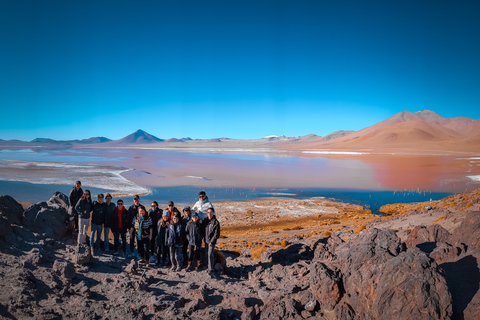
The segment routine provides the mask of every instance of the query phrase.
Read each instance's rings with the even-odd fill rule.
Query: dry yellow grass
[[[360,225],[354,232],[357,234],[362,231],[366,229],[365,225]]]
[[[266,251],[266,248],[261,246],[257,246],[252,248],[250,254],[253,260],[259,260],[261,258],[261,254]]]

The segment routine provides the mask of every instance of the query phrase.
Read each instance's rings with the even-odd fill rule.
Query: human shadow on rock
[[[477,260],[474,256],[470,255],[455,262],[449,262],[441,264],[440,266],[444,271],[444,276],[446,280],[448,288],[452,295],[453,313],[452,319],[464,320],[464,316],[463,315],[464,311],[479,289],[480,285],[480,271],[477,264]]]

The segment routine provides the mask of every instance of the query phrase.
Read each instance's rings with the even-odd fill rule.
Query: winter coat
[[[91,223],[94,224],[99,225],[103,225],[105,221],[106,209],[106,204],[104,203],[100,203],[97,201],[95,201],[92,206],[92,210]]]
[[[188,242],[189,245],[194,246],[201,247],[202,241],[203,229],[201,224],[198,219],[196,223],[191,220],[187,223],[186,230],[186,235]]]
[[[75,208],[78,201],[79,200],[80,200],[83,194],[83,192],[82,188],[80,188],[77,190],[75,186],[74,186],[72,190],[70,191],[69,196],[69,203],[72,208]]]
[[[118,209],[116,206],[115,208],[112,215],[112,225],[111,223],[112,232],[118,232],[122,234],[126,233],[129,229],[128,226],[130,225],[128,221],[128,211],[125,207],[121,214],[121,227],[119,227],[120,218],[119,215]]]
[[[207,217],[207,211],[209,208],[213,208],[213,207],[212,203],[208,200],[208,197],[207,197],[202,201],[200,200],[196,202],[192,209],[198,213],[199,219],[203,220],[204,219]]]
[[[173,220],[173,216],[177,213],[181,216],[181,214],[179,210],[175,207],[174,206],[171,212],[169,212],[168,207],[164,210],[167,211],[169,214],[169,221],[172,221]]]
[[[75,209],[79,215],[80,218],[83,219],[90,219],[90,213],[92,209],[92,203],[86,202],[85,200],[79,199],[75,207]]]
[[[154,226],[153,233],[154,236],[156,236],[157,232],[157,226],[159,221],[162,217],[163,213],[163,210],[158,208],[155,210],[150,210],[149,213],[149,217],[150,217],[152,221],[152,225]]]
[[[168,231],[170,223],[162,223],[162,221],[160,220],[157,225],[157,230],[156,243],[157,247],[166,246],[168,245],[168,239],[169,233]]]
[[[173,223],[169,224],[168,233],[168,241],[167,245],[172,246],[182,246],[184,242],[185,237],[184,233],[185,233],[184,229],[181,223],[180,222],[176,224]]]
[[[111,228],[113,225],[113,213],[116,208],[116,206],[112,201],[109,205],[105,203],[105,207],[106,209],[105,214],[104,227],[107,228]]]
[[[206,227],[205,232],[205,240],[207,244],[210,244],[215,245],[220,235],[220,224],[214,215],[212,219],[211,219]]]

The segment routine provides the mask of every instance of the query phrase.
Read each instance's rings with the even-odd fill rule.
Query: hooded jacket
[[[198,213],[199,219],[203,220],[203,219],[207,218],[207,211],[209,208],[213,208],[213,206],[211,202],[209,200],[206,196],[204,200],[198,200],[192,208],[192,210],[196,211]]]
[[[211,219],[206,227],[205,231],[205,235],[206,243],[210,244],[215,245],[220,235],[220,224],[216,218],[215,214],[212,219]]]
[[[92,209],[92,203],[81,199],[79,199],[75,207],[75,209],[79,215],[80,218],[83,219],[90,219],[90,213]]]
[[[198,219],[196,223],[191,220],[187,223],[186,230],[186,235],[188,242],[188,244],[192,246],[201,247],[202,243],[203,230],[202,225],[201,225],[199,220]]]

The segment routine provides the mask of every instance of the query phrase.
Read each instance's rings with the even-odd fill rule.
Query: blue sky
[[[404,110],[413,112],[428,108],[446,117],[463,116],[480,119],[480,1],[283,1],[279,0],[265,1],[38,1],[6,0],[0,2],[0,103],[1,113],[0,139],[30,140],[36,138],[73,139],[103,136],[116,140],[140,128],[161,138],[181,137],[202,138],[228,137],[246,139],[274,135],[300,136],[311,133],[323,136],[338,130],[358,130],[376,123]]]

